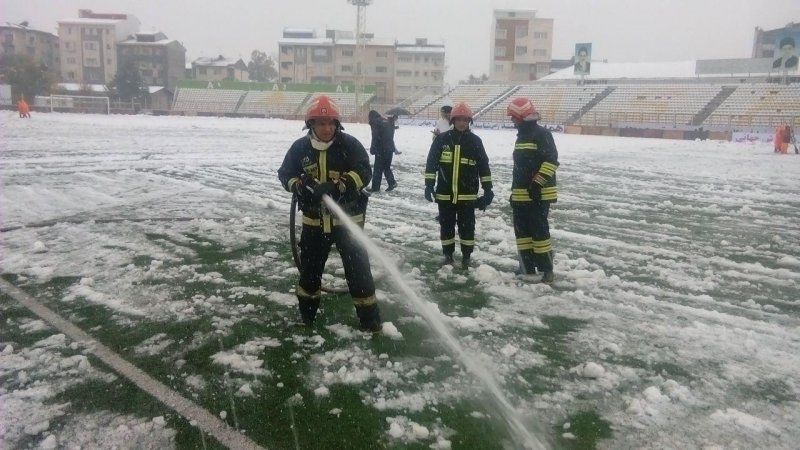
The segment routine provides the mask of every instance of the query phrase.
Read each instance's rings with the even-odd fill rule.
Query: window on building
[[[443,65],[443,59],[441,58],[433,58],[432,61],[434,66],[438,67],[439,66]]]
[[[400,70],[396,71],[396,76],[401,77],[410,77],[412,76],[412,72],[409,70]]]
[[[342,49],[342,53],[341,51],[342,56],[352,56],[354,55],[354,51],[351,49]]]
[[[516,46],[515,51],[515,55],[518,56],[522,56],[527,54],[527,47],[525,46]]]
[[[94,67],[99,66],[97,58],[86,58],[85,61],[85,65]]]
[[[330,62],[332,58],[331,59],[332,53],[332,49],[328,47],[316,47],[318,48],[313,48],[312,53],[312,61],[319,62]]]
[[[547,50],[545,49],[534,49],[533,52],[534,56],[538,56],[545,57],[547,56]]]
[[[388,69],[386,66],[376,66],[375,71],[377,73],[387,73]]]
[[[399,56],[398,59],[399,62],[412,62],[412,58],[409,56]]]
[[[295,51],[295,58],[305,59],[306,57],[306,49],[302,47],[298,47],[294,49]]]
[[[72,34],[72,27],[67,27],[67,32],[68,34]]]
[[[198,69],[198,72],[202,75],[206,75],[207,73],[207,69],[204,67],[202,67]]]
[[[442,80],[443,76],[442,72],[437,71],[433,71],[432,70],[431,75],[434,81],[440,81]]]
[[[419,76],[419,71],[414,71],[414,76],[417,77]]]
[[[214,68],[213,74],[216,75],[220,75],[222,74],[222,70],[219,68]]]
[[[281,64],[281,68],[285,70],[290,68],[292,63],[290,62],[282,62]]]
[[[380,51],[376,51],[376,57],[382,58],[386,58],[388,56],[388,52],[384,50]]]
[[[289,54],[291,47],[287,46],[281,46],[281,53],[285,54]]]
[[[74,80],[75,78],[75,73],[76,72],[71,71],[67,72],[67,78],[71,80]]]
[[[112,64],[112,60],[111,58],[107,58],[107,64],[111,65]]]
[[[507,38],[507,30],[505,29],[497,29],[496,31],[495,38],[503,40]]]
[[[67,57],[66,60],[67,64],[76,64],[77,62],[75,57]]]
[[[13,43],[14,39],[13,38],[13,34],[9,33],[4,35],[4,42],[8,44],[9,44]]]
[[[339,69],[343,72],[352,72],[353,70],[353,66],[351,65],[342,65]]]
[[[496,47],[495,48],[495,56],[498,57],[505,57],[506,55],[506,47],[500,46]]]
[[[70,50],[72,47],[72,43],[70,42],[65,42],[64,45],[65,49]]]
[[[527,37],[528,35],[528,30],[527,26],[517,26],[515,29],[515,34],[516,38],[520,38]]]
[[[548,37],[548,33],[546,32],[534,32],[534,38],[537,39],[547,39]]]
[[[504,72],[504,65],[500,64],[495,64],[495,72],[501,73],[499,72]]]
[[[111,50],[111,44],[106,44],[106,48],[107,50]]]
[[[35,36],[29,36],[29,44],[35,44]]]

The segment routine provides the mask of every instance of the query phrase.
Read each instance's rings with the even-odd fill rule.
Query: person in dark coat
[[[387,191],[391,191],[398,186],[391,168],[393,156],[397,151],[394,141],[395,126],[393,118],[385,119],[376,110],[370,110],[368,117],[372,134],[372,138],[370,148],[370,153],[375,155],[374,167],[373,174],[369,191],[374,192],[380,191],[381,182],[384,175],[388,184]]]
[[[455,245],[455,228],[457,224],[462,256],[462,268],[468,269],[475,242],[475,208],[483,210],[491,203],[494,196],[492,189],[492,179],[487,155],[481,139],[470,130],[473,113],[467,104],[462,102],[455,105],[452,110],[451,117],[452,129],[440,133],[434,140],[428,154],[425,173],[425,199],[431,202],[436,201],[439,210],[440,238],[445,264],[453,264]],[[483,188],[483,196],[478,198],[479,185]]]
[[[550,131],[538,125],[539,114],[530,100],[521,96],[512,100],[506,111],[518,131],[513,154],[512,194],[510,201],[513,213],[513,221],[520,266],[518,273],[524,275],[542,273],[541,282],[549,284],[554,282],[553,252],[550,236],[548,219],[550,204],[557,201],[556,171],[559,166],[557,149]]]
[[[371,172],[368,153],[358,140],[342,131],[338,106],[328,97],[323,95],[312,101],[306,114],[307,135],[295,141],[288,151],[278,171],[278,177],[284,188],[297,196],[303,214],[300,244],[300,276],[296,289],[302,324],[309,326],[314,323],[321,299],[321,278],[331,247],[334,243],[340,253],[348,286],[362,329],[374,332],[382,330],[368,254],[364,248],[331,213],[322,200],[326,195],[337,202],[353,221],[363,227],[368,197],[363,191],[364,180],[370,180]]]

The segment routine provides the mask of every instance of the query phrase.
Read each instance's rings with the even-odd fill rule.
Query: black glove
[[[540,201],[541,199],[541,194],[542,186],[535,182],[533,182],[528,189],[528,192],[531,199],[535,201]]]
[[[292,192],[295,194],[300,205],[310,204],[313,200],[313,193],[314,179],[310,177],[304,176],[299,177],[301,178],[293,184],[292,188]]]
[[[483,196],[477,199],[475,206],[482,211],[485,211],[486,207],[491,204],[494,196],[492,189],[486,189]]]
[[[434,187],[430,185],[427,185],[425,189],[425,199],[430,202],[434,201],[433,197],[434,193]]]
[[[339,200],[341,193],[338,186],[334,183],[329,181],[329,182],[320,183],[314,187],[314,191],[313,196],[314,202],[320,202],[325,194],[329,196],[335,201]]]

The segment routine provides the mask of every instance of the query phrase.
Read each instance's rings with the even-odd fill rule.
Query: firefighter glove
[[[313,198],[315,202],[320,202],[325,194],[329,196],[335,201],[339,200],[341,193],[338,186],[332,182],[323,182],[325,183],[320,183],[316,186],[314,188]]]
[[[430,202],[433,202],[434,188],[434,187],[430,185],[426,185],[425,192],[425,199]]]
[[[492,189],[486,189],[483,196],[477,199],[476,203],[476,207],[482,211],[485,211],[486,207],[489,206],[492,202],[494,195]]]
[[[528,191],[529,195],[532,200],[537,201],[541,200],[541,192],[542,186],[539,184],[534,182],[531,185],[528,189]]]
[[[296,181],[292,186],[292,192],[296,195],[297,199],[300,204],[310,204],[313,200],[313,187],[310,185],[305,183],[301,176],[301,179]]]

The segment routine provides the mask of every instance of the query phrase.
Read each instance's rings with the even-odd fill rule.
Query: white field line
[[[200,430],[213,436],[221,443],[229,448],[236,449],[244,449],[263,450],[263,448],[246,436],[196,404],[182,396],[162,383],[152,378],[143,371],[125,360],[82,330],[43,305],[27,294],[4,280],[0,278],[0,288],[22,305],[74,341],[79,342],[98,358],[128,380],[175,411],[189,421],[194,423]]]

